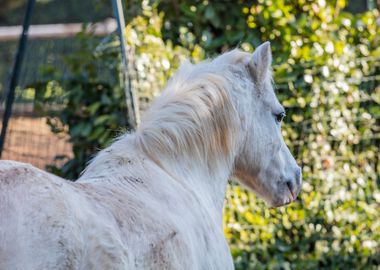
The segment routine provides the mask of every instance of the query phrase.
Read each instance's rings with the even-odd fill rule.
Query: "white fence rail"
[[[57,24],[35,25],[31,25],[29,29],[28,38],[32,39],[45,38],[61,38],[73,36],[82,31],[83,23],[71,23],[69,24]],[[93,24],[93,34],[100,36],[106,35],[113,32],[117,29],[117,25],[115,19],[107,19],[106,21]],[[0,41],[5,41],[18,40],[22,31],[22,26],[7,26],[5,27],[0,27]]]

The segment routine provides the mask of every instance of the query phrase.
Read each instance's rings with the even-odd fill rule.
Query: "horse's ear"
[[[272,61],[272,57],[270,45],[270,42],[267,41],[256,48],[249,62],[249,66],[251,73],[254,78],[256,82],[262,82],[266,79],[269,74],[270,76],[270,69]]]

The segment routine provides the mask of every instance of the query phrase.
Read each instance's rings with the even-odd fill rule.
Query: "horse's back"
[[[11,161],[0,161],[0,270],[53,269],[129,269],[125,247],[120,238],[120,232],[112,220],[112,215],[107,214],[106,205],[95,204],[97,190],[89,188],[90,183],[82,185],[65,180],[27,164]]]
[[[181,193],[177,194],[169,187],[155,188],[154,194],[146,189],[155,183],[161,185],[161,181],[126,177],[121,184],[113,184],[105,182],[72,183],[26,164],[8,161],[0,161],[0,270],[37,269],[220,269],[224,268],[202,263],[195,259],[208,251],[201,248],[205,244],[195,244],[192,240],[197,236],[203,239],[209,238],[209,245],[215,244],[211,249],[220,249],[224,244],[215,242],[213,237],[206,235],[203,226],[195,226],[197,219],[195,213],[184,212],[185,204],[181,198],[189,196]],[[205,257],[205,261],[219,262],[220,258],[215,261]],[[195,203],[189,199],[189,204]]]
[[[64,237],[72,225],[67,219],[70,215],[70,206],[65,199],[68,184],[61,179],[27,164],[11,161],[0,161],[0,269],[72,269],[77,268],[77,263],[70,254],[76,252],[69,247],[77,244],[78,240],[73,229],[73,237]]]

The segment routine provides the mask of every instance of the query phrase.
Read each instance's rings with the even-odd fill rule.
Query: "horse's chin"
[[[279,193],[272,194],[268,192],[266,192],[262,190],[258,191],[259,190],[254,190],[255,193],[264,200],[269,207],[271,207],[275,208],[283,206],[288,205],[296,200],[297,196],[294,196],[289,190],[285,190],[279,194]]]
[[[270,199],[263,198],[268,204],[271,207],[275,207],[273,208],[284,206],[289,204],[293,202],[297,199],[298,193],[294,194],[289,190],[283,190],[285,191],[281,194],[277,194],[273,196],[266,196],[267,198],[269,197]]]
[[[266,201],[269,205],[271,207],[275,208],[283,206],[288,205],[294,201],[295,200],[291,197],[287,197],[280,199],[281,198],[277,199],[268,201],[266,199]]]
[[[298,194],[292,194],[288,188],[280,188],[281,192],[278,191],[274,193],[273,194],[273,190],[270,191],[266,189],[263,185],[258,184],[256,180],[254,179],[250,179],[247,177],[241,177],[241,174],[239,178],[239,176],[237,176],[238,183],[239,182],[245,187],[249,190],[253,191],[256,195],[264,200],[269,207],[271,207],[275,208],[287,205],[295,201]]]

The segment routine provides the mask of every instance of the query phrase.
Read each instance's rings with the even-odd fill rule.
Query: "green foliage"
[[[300,201],[285,208],[268,209],[263,202],[233,183],[228,189],[224,219],[226,235],[229,241],[237,269],[363,269],[380,267],[380,225],[379,221],[380,205],[379,176],[380,167],[378,154],[380,142],[379,133],[380,32],[376,20],[380,17],[377,10],[355,15],[343,12],[345,1],[264,0],[256,1],[186,1],[160,1],[158,7],[164,13],[165,27],[162,31],[164,37],[192,50],[195,43],[199,45],[210,55],[235,47],[239,42],[242,49],[250,51],[265,40],[271,41],[275,65],[274,74],[278,97],[286,108],[288,117],[283,129],[285,140],[303,168],[304,184]]]
[[[173,45],[173,42],[169,40],[165,42],[162,38],[161,30],[163,25],[162,15],[160,16],[155,9],[148,5],[143,3],[141,7],[141,15],[134,18],[126,27],[126,36],[127,42],[130,52],[130,59],[132,66],[129,70],[133,88],[138,90],[138,94],[140,102],[141,109],[145,110],[150,101],[159,94],[165,85],[168,78],[170,78],[177,69],[182,61],[190,58],[194,61],[198,61],[203,58],[203,50],[198,46],[194,44],[192,52],[178,45]]]
[[[132,65],[129,71],[133,87],[139,91],[142,109],[160,90],[183,58],[201,59],[205,54],[210,55],[239,45],[242,49],[250,51],[264,40],[271,40],[275,64],[274,75],[279,99],[286,108],[288,117],[283,128],[285,140],[303,168],[304,186],[298,202],[278,209],[269,209],[251,193],[234,184],[228,186],[224,219],[225,229],[237,269],[374,269],[380,266],[380,218],[379,163],[380,76],[380,36],[378,23],[379,13],[375,10],[364,14],[354,15],[343,12],[345,1],[266,0],[250,1],[162,1],[151,6],[147,1],[131,1],[130,13],[139,14],[129,21],[126,31]],[[66,130],[77,147],[74,160],[80,160],[74,170],[77,174],[97,147],[105,146],[124,122],[125,113],[124,100],[118,83],[108,84],[100,80],[102,72],[95,68],[96,61],[110,64],[114,73],[117,73],[117,42],[112,39],[100,46],[86,46],[69,60],[69,75],[62,80],[53,79],[45,87],[46,95],[60,96],[65,108],[62,113],[51,119],[51,126],[59,132]],[[100,135],[92,136],[97,127]]]
[[[118,68],[116,64],[117,53],[110,51],[96,51],[96,45],[100,42],[89,35],[82,33],[77,37],[78,44],[78,50],[73,54],[65,58],[67,70],[63,75],[53,67],[46,67],[44,71],[47,83],[41,83],[36,89],[36,108],[48,115],[48,123],[54,133],[65,133],[69,135],[72,146],[74,158],[58,156],[67,160],[62,168],[51,167],[50,170],[69,179],[76,179],[94,153],[105,147],[121,132],[120,128],[127,128],[126,121],[126,110],[124,94],[119,85],[118,80],[114,78],[118,73]],[[57,105],[61,105],[62,110],[56,111]],[[107,79],[105,69],[111,74]]]
[[[45,81],[35,85],[36,91],[36,102],[35,107],[49,117],[48,123],[54,133],[68,133],[73,147],[74,157],[56,156],[67,161],[62,168],[51,167],[47,169],[57,174],[70,179],[76,179],[87,163],[98,150],[105,147],[124,129],[128,129],[127,122],[126,102],[119,78],[120,66],[119,43],[116,36],[111,36],[101,42],[90,34],[87,29],[75,38],[79,48],[72,55],[65,57],[65,73],[47,65],[43,71]],[[202,50],[196,48],[191,55],[189,51],[162,40],[160,31],[162,24],[162,18],[148,6],[143,6],[144,16],[136,16],[127,26],[127,42],[130,49],[129,59],[131,63],[128,72],[133,88],[138,89],[141,109],[144,110],[149,102],[153,97],[158,95],[168,79],[178,67],[180,61],[187,58],[200,59]],[[56,111],[57,104],[64,109]]]
[[[343,55],[345,45],[356,45],[359,41],[356,32],[360,32],[361,36],[366,35],[369,47],[378,49],[377,43],[379,38],[375,34],[377,27],[373,12],[363,16],[356,16],[342,11],[346,4],[346,0],[329,0],[317,1],[295,0],[287,1],[283,0],[235,1],[220,1],[216,0],[202,1],[158,1],[158,9],[163,12],[164,20],[163,37],[190,49],[196,44],[205,49],[208,54],[213,55],[217,52],[236,47],[239,43],[243,49],[250,50],[265,41],[270,41],[274,52],[274,64],[281,64],[287,61],[289,57],[300,60],[290,64],[307,62],[311,60],[318,60],[321,64],[327,59],[328,55],[319,59],[319,55],[313,53],[327,46],[331,47],[330,42],[334,42],[334,54]],[[358,47],[361,52],[356,56],[369,54]]]

